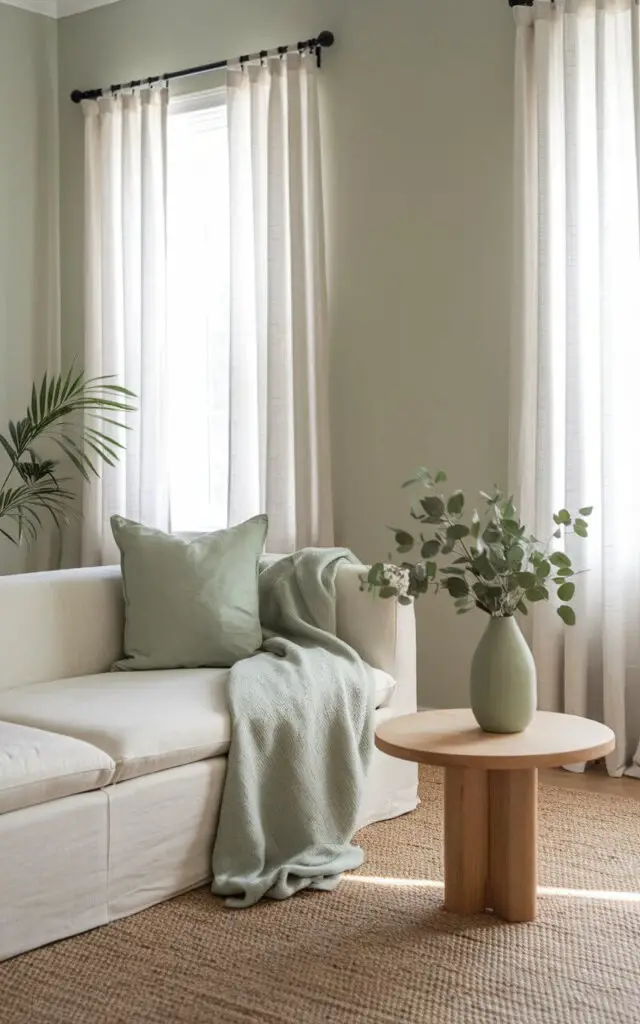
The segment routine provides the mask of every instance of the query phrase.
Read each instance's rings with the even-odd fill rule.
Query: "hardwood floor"
[[[579,774],[560,769],[545,769],[540,771],[539,776],[540,782],[564,788],[603,793],[607,793],[613,796],[621,796],[640,800],[640,779],[628,778],[614,779],[608,776],[603,765],[592,766],[583,774]]]

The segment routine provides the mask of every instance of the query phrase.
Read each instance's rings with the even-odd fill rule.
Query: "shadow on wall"
[[[0,137],[3,141],[0,169],[0,412],[0,425],[21,414],[29,399],[32,380],[49,368],[55,370],[59,362],[60,334],[59,300],[58,163],[58,110],[57,25],[53,19],[0,4]],[[34,547],[17,549],[0,537],[0,572],[4,573],[55,565],[60,553],[49,530]],[[4,477],[5,461],[0,461],[0,471]]]

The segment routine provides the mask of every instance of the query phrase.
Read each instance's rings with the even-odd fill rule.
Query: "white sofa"
[[[138,673],[110,673],[110,665],[122,655],[123,613],[120,570],[115,567],[0,578],[0,959],[103,925],[207,882],[230,739],[230,725],[225,700],[226,670],[190,670]],[[338,576],[338,632],[378,671],[376,722],[416,710],[414,610],[359,592],[359,567],[342,567]],[[390,758],[376,751],[360,816],[360,825],[406,813],[417,805],[417,767]]]

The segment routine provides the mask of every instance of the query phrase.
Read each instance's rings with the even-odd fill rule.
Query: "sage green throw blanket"
[[[364,852],[351,843],[373,745],[374,682],[371,670],[353,650],[336,636],[336,575],[341,562],[360,563],[346,550],[306,549],[269,565],[260,572],[260,614],[264,637],[261,651],[231,668],[228,693],[232,730],[227,772],[213,857],[213,893],[227,898],[227,907],[251,907],[264,896],[283,900],[306,888],[332,890],[339,883],[341,873],[361,866]]]

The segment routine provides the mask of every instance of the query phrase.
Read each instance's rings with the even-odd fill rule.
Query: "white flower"
[[[410,571],[392,564],[384,564],[384,573],[386,584],[397,589],[399,597],[407,597],[410,584]]]

